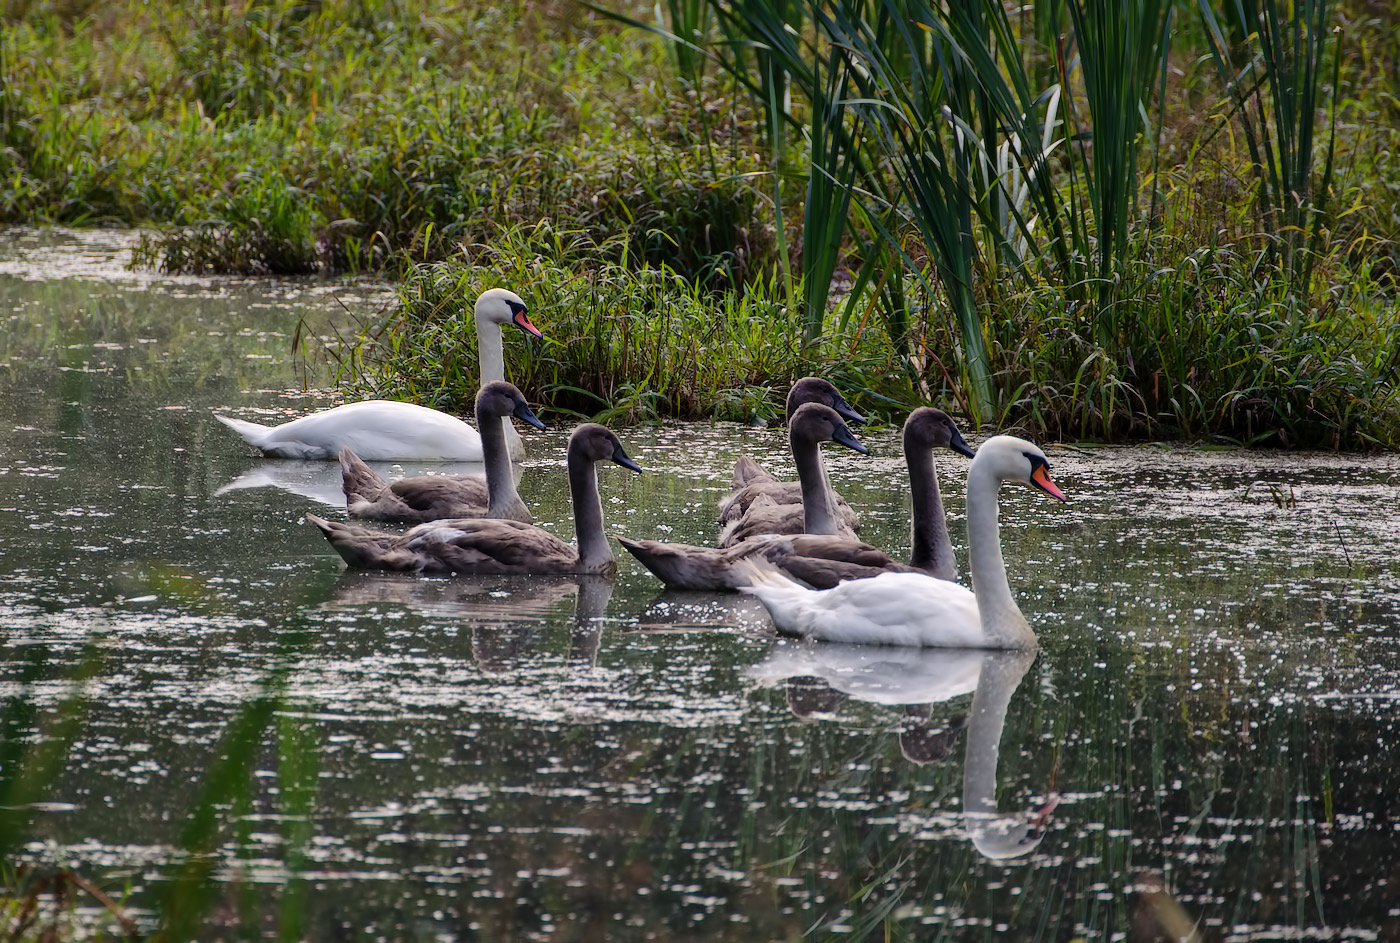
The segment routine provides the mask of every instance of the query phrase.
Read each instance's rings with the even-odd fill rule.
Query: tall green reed
[[[1081,85],[1087,90],[1090,117],[1076,150],[1062,152],[1089,191],[1083,204],[1063,195],[1048,159],[1058,145],[1057,114],[1071,67],[1061,57],[1059,86],[1038,90],[1016,29],[999,3],[942,5],[922,0],[846,0],[833,4],[805,3],[805,17],[790,16],[791,3],[751,1],[740,5],[715,4],[726,12],[727,48],[763,48],[763,69],[786,68],[787,85],[802,94],[810,114],[810,165],[804,248],[821,260],[806,270],[809,309],[829,284],[823,277],[846,223],[842,202],[858,192],[865,218],[893,250],[890,258],[941,291],[957,329],[960,371],[974,417],[990,416],[993,382],[983,319],[992,312],[978,299],[977,270],[995,258],[1019,272],[1030,255],[1053,262],[1062,284],[1075,292],[1083,284],[1082,271],[1071,259],[1089,255],[1092,232],[1097,238],[1099,284],[1111,287],[1127,253],[1127,232],[1137,197],[1137,157],[1145,102],[1166,61],[1166,5],[1158,3],[1123,21],[1097,6],[1072,4]],[[777,83],[761,76],[740,79],[750,90],[772,89]],[[918,233],[917,255],[928,254],[931,272],[914,256],[906,232]],[[741,73],[748,60],[736,55],[725,60],[733,73]],[[1099,305],[1105,319],[1114,311],[1104,287]]]
[[[1335,419],[1341,439],[1385,433],[1386,420],[1360,433],[1353,409],[1318,408],[1320,390],[1311,387],[1302,411],[1288,388],[1288,363],[1313,363],[1295,331],[1261,358],[1261,376],[1245,376],[1229,365],[1239,385],[1229,390],[1183,377],[1163,399],[1164,373],[1151,364],[1182,358],[1189,345],[1171,340],[1174,333],[1190,336],[1196,309],[1163,310],[1142,298],[1162,201],[1159,165],[1176,10],[1166,1],[1126,6],[1083,0],[1046,0],[1012,14],[998,3],[940,5],[926,0],[844,0],[834,3],[750,0],[734,5],[713,0],[720,31],[716,55],[741,87],[758,97],[781,85],[794,94],[785,114],[809,135],[808,197],[805,210],[804,266],[808,331],[836,255],[894,266],[943,298],[956,347],[954,386],[973,418],[1006,420],[1026,409],[1037,424],[1072,400],[1079,430],[1107,436],[1168,421],[1179,428],[1255,439],[1316,440],[1307,412]],[[1258,203],[1293,284],[1306,284],[1321,249],[1333,147],[1314,148],[1312,130],[1327,39],[1325,3],[1299,4],[1290,20],[1278,3],[1231,0],[1226,18],[1234,27],[1232,43],[1207,0],[1200,0],[1211,52],[1246,134],[1260,183]],[[1039,331],[1061,331],[1057,354],[1071,358],[1052,389],[994,367],[987,337],[1021,335],[1014,347],[1047,354],[1047,344],[1027,341],[1025,324],[1007,323],[1008,300],[1020,291],[1046,292],[1065,310],[1038,321]],[[909,325],[903,279],[860,270],[838,323],[846,327],[877,298],[891,345],[903,351]],[[1278,335],[1268,315],[1227,321],[1249,335]],[[1360,380],[1329,367],[1326,381],[1352,390]],[[1323,156],[1321,178],[1311,169],[1315,150]],[[847,198],[860,230],[848,229]],[[1133,321],[1150,308],[1151,327]],[[1248,280],[1245,265],[1229,271]]]
[[[932,259],[940,288],[957,326],[968,404],[976,422],[986,415],[992,396],[992,382],[981,316],[976,303],[973,278],[978,249],[974,241],[974,177],[979,167],[976,142],[957,121],[957,112],[983,105],[948,37],[926,29],[934,10],[916,2],[908,7],[887,3],[878,6],[869,22],[860,5],[839,3],[821,21],[833,44],[851,49],[860,66],[853,73],[858,98],[851,108],[859,116],[862,130],[877,147],[879,159],[893,170],[893,187],[885,191],[897,204],[901,222],[914,228]],[[920,266],[915,265],[901,246],[900,253],[915,275],[929,279]],[[901,245],[900,233],[886,230],[883,234],[892,247]]]
[[[1246,140],[1258,187],[1257,207],[1271,254],[1278,257],[1291,283],[1306,290],[1329,226],[1327,207],[1333,171],[1341,54],[1331,30],[1328,0],[1305,0],[1287,7],[1273,0],[1222,0],[1219,10],[1210,0],[1199,0],[1198,9],[1205,28],[1210,54],[1230,105],[1225,118],[1237,120]],[[1332,59],[1329,141],[1322,148],[1323,167],[1318,175],[1316,125],[1325,90],[1322,83],[1330,46]]]
[[[1123,4],[1096,1],[1069,0],[1082,84],[1090,115],[1088,122],[1079,121],[1076,169],[1082,169],[1098,247],[1092,276],[1097,284],[1096,335],[1101,346],[1114,350],[1118,337],[1117,290],[1130,256],[1130,225],[1137,216],[1140,142],[1149,135],[1156,139],[1145,107],[1160,76],[1165,76],[1170,49],[1171,3],[1160,0]],[[1061,62],[1062,82],[1069,83],[1069,64]]]

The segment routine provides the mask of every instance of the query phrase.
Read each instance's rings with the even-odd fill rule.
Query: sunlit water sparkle
[[[299,320],[326,330],[343,309],[368,317],[384,302],[377,285],[175,278],[124,269],[129,235],[18,233],[0,242],[0,619],[6,654],[0,696],[56,711],[88,651],[99,651],[81,732],[23,850],[31,860],[67,864],[142,907],[153,907],[222,736],[275,675],[285,687],[279,713],[313,744],[314,808],[294,865],[287,823],[309,820],[289,807],[276,723],[264,737],[252,770],[247,828],[220,834],[225,889],[307,882],[311,936],[509,939],[782,939],[883,936],[882,922],[968,940],[1005,925],[1011,938],[1141,939],[1168,906],[1184,908],[1208,939],[1376,939],[1400,935],[1392,875],[1400,864],[1394,777],[1400,697],[1400,528],[1394,527],[1400,476],[1391,457],[1162,447],[1046,448],[1068,507],[1020,489],[1002,495],[1003,540],[1013,588],[1043,643],[1024,675],[975,660],[958,694],[947,662],[894,652],[866,690],[838,651],[774,641],[764,610],[747,597],[668,592],[623,554],[616,582],[348,574],[302,514],[338,514],[334,466],[264,461],[210,417],[215,409],[274,423],[340,401],[289,350]],[[781,431],[699,423],[619,429],[643,476],[606,466],[599,473],[611,532],[709,543],[735,457],[746,452],[785,477],[793,473]],[[898,554],[908,551],[907,513],[896,429],[862,430],[872,457],[828,448],[832,479],[863,516],[863,537]],[[543,524],[570,534],[562,461],[568,422],[552,419],[550,432],[531,436],[520,490]],[[967,788],[990,754],[1000,825],[1060,800],[1020,855],[997,857],[969,821]],[[964,458],[938,456],[956,543],[962,548]],[[1007,709],[999,731],[976,726],[976,696]],[[781,656],[807,675],[756,674]]]

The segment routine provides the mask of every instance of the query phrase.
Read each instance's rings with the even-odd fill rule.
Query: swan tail
[[[249,421],[214,414],[214,418],[230,428],[251,445],[260,449],[265,449],[269,434],[272,430],[272,427]]]
[[[353,568],[410,571],[421,571],[422,562],[418,555],[404,548],[402,538],[392,534],[384,534],[325,519],[308,512],[305,518],[320,530],[327,541],[347,565]]]
[[[795,593],[801,595],[812,591],[766,558],[756,555],[738,560],[732,565],[738,578],[738,589],[755,595],[766,603],[768,597],[779,598]]]
[[[779,633],[783,635],[802,636],[810,634],[811,615],[809,611],[812,596],[816,591],[808,588],[766,559],[755,554],[734,564],[740,580],[739,590],[753,595],[763,604]]]
[[[748,456],[741,456],[737,461],[734,469],[731,486],[734,491],[752,484],[762,482],[766,483],[776,481],[773,475]]]
[[[342,488],[348,502],[354,502],[358,499],[370,503],[386,486],[385,480],[366,464],[349,446],[341,449],[338,455],[342,473]]]
[[[617,540],[648,570],[670,588],[693,590],[735,590],[741,577],[723,552],[708,548],[649,540],[638,540],[617,536]]]

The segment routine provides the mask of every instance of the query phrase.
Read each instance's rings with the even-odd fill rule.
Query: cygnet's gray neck
[[[479,431],[482,441],[488,496],[488,517],[503,519],[530,519],[517,490],[505,434],[505,423],[509,423],[510,418],[489,414],[478,416]]]
[[[612,566],[614,559],[603,526],[603,517],[595,464],[571,448],[567,460],[568,477],[574,514],[575,532],[580,561],[580,569],[585,572],[602,570]]]
[[[944,580],[956,580],[958,573],[956,558],[949,534],[932,451],[926,444],[905,442],[905,450],[911,489],[911,553],[910,564]]]
[[[834,496],[820,452],[819,443],[794,429],[790,434],[790,443],[796,465],[802,496],[805,533],[817,535],[835,535],[839,533]]]

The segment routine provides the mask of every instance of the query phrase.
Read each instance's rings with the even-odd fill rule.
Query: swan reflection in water
[[[280,459],[261,461],[215,490],[216,497],[240,490],[275,487],[331,507],[343,508],[347,506],[340,464],[336,462]],[[431,474],[449,474],[485,479],[485,466],[480,463],[451,462],[368,462],[370,466],[385,480],[392,481],[411,476]],[[512,463],[512,473],[518,487],[522,474],[522,466]]]
[[[748,635],[772,636],[772,623],[765,608],[755,597],[745,594],[722,593],[713,591],[667,589],[657,594],[639,615],[636,628],[641,631],[664,632],[678,632],[719,629],[731,630]]]
[[[596,665],[606,610],[615,583],[606,577],[579,575],[459,575],[443,578],[424,578],[408,574],[346,570],[323,606],[332,609],[352,609],[381,604],[397,605],[425,615],[457,619],[471,626],[472,659],[484,670],[496,673],[508,671],[535,649],[541,628],[557,614],[561,601],[574,596],[574,610],[567,661],[578,664]]]
[[[1012,695],[1035,658],[1035,652],[846,645],[782,639],[763,661],[748,668],[749,675],[767,687],[798,681],[788,688],[789,704],[800,717],[802,710],[834,713],[847,698],[906,708],[906,722],[901,734],[901,750],[911,761],[921,763],[941,758],[965,726],[966,752],[963,773],[964,833],[982,855],[996,860],[1028,854],[1042,842],[1047,821],[1060,800],[1053,795],[1038,808],[1016,813],[998,813],[996,798],[996,777],[1002,733]],[[922,722],[932,705],[972,693],[972,701],[965,718],[956,717],[941,730]]]

